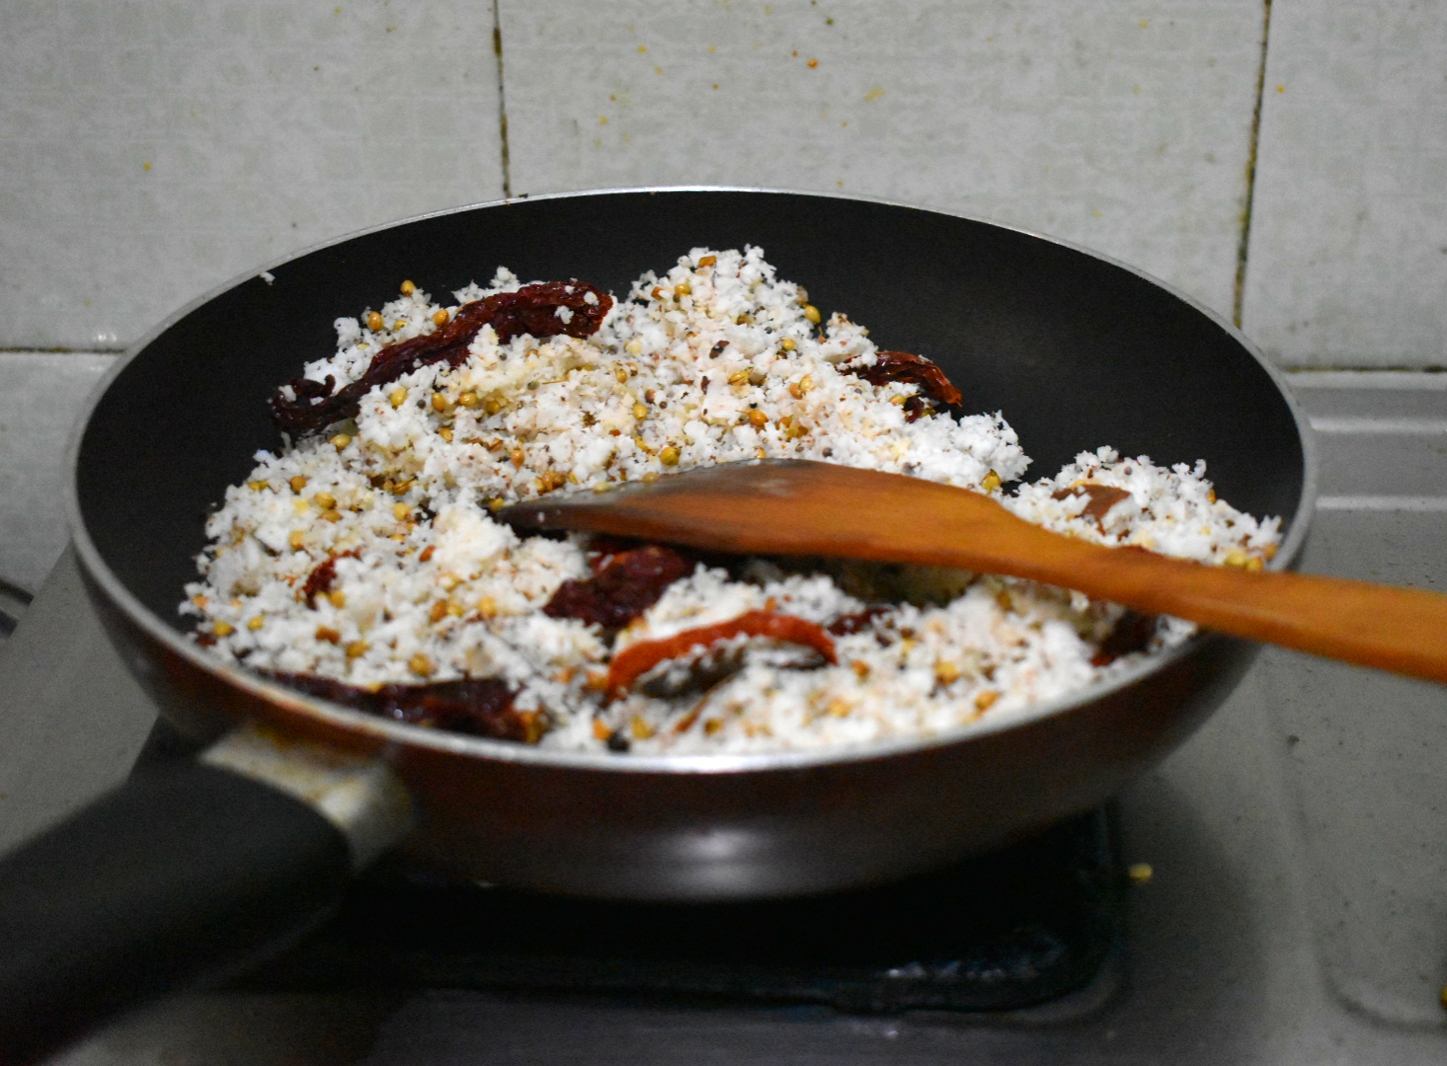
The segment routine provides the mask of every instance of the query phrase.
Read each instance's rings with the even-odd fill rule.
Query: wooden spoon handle
[[[1016,574],[1150,612],[1184,618],[1208,628],[1309,653],[1447,683],[1447,596],[1420,590],[1285,572],[1253,572],[1186,561],[1135,548],[1109,548],[1053,533],[1010,516],[999,531],[1008,539],[1001,557],[993,566],[989,558],[996,536],[977,537],[978,527],[951,537],[938,526],[931,540],[933,562]]]
[[[987,496],[909,477],[805,461],[768,461],[757,464],[734,463],[699,469],[626,490],[519,504],[503,515],[523,529],[567,528],[670,541],[731,553],[812,555],[946,566],[1029,578],[1157,614],[1168,614],[1235,635],[1386,670],[1447,682],[1447,596],[1418,590],[1278,572],[1249,572],[1188,562],[1133,548],[1110,548],[1048,531],[1016,516]]]
[[[820,494],[799,498],[818,514],[827,510],[832,539],[850,543],[833,554],[950,566],[1029,578],[1149,612],[1185,618],[1210,629],[1336,659],[1447,683],[1447,596],[1419,590],[1284,572],[1253,572],[1186,561],[1135,548],[1111,548],[1052,532],[1018,517],[986,496],[943,486],[873,475],[870,514],[842,511]],[[851,471],[833,479],[842,485],[859,476]]]

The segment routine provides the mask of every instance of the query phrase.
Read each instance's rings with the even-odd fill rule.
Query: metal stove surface
[[[821,1006],[730,1005],[671,997],[386,987],[333,991],[228,988],[186,995],[121,1021],[54,1060],[67,1066],[86,1064],[297,1063],[929,1063],[991,1061],[1058,1063],[1439,1063],[1447,1056],[1447,819],[1447,690],[1267,649],[1229,703],[1183,749],[1126,793],[1119,803],[1122,857],[1152,865],[1154,876],[1129,890],[1125,955],[1114,978],[1050,1005],[984,1015],[937,1011],[861,1016]],[[1295,375],[1293,380],[1323,444],[1323,500],[1304,570],[1447,588],[1447,375]],[[98,629],[67,554],[0,651],[0,849],[10,846],[128,773],[155,716]]]

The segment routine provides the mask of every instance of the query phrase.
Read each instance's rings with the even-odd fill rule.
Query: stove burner
[[[337,916],[290,952],[238,982],[246,988],[295,991],[413,988],[508,989],[702,997],[747,1002],[825,1004],[844,1011],[870,1013],[917,1009],[1003,1012],[1042,1003],[1089,985],[1116,951],[1123,932],[1123,881],[1106,811],[1097,811],[1005,850],[902,882],[860,891],[790,900],[702,905],[617,903],[558,898],[490,886],[440,884],[394,865],[376,869],[355,883]],[[180,753],[170,729],[158,724],[137,765]]]

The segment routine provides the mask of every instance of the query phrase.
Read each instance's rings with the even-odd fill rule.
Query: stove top
[[[436,884],[384,869],[356,883],[337,917],[286,955],[236,983],[238,989],[317,993],[374,990],[474,989],[580,993],[703,1004],[821,1004],[847,1013],[882,1014],[918,1009],[991,1012],[1017,1010],[1073,996],[1060,1010],[1087,1011],[1117,985],[1120,950],[1123,886],[1104,813],[1096,813],[1001,854],[877,889],[810,899],[710,905],[635,904],[554,898],[489,886]]]
[[[481,888],[451,888],[380,876],[360,881],[339,921],[265,971],[208,992],[185,995],[118,1023],[57,1059],[63,1063],[587,1063],[908,1062],[1440,1063],[1447,1052],[1447,1013],[1439,999],[1447,978],[1447,690],[1268,649],[1225,707],[1182,750],[1120,797],[1115,815],[1063,828],[1052,849],[885,892],[832,901],[710,911],[559,903]],[[67,555],[0,649],[0,848],[7,847],[126,775],[153,726],[154,712],[100,631]],[[1447,588],[1447,388],[1427,375],[1297,377],[1323,449],[1323,499],[1304,570]],[[1011,975],[1051,974],[1056,998],[1019,994]],[[1150,863],[1152,878],[1123,882],[1119,864]],[[969,1000],[982,989],[1008,989],[1015,999]],[[1075,895],[1030,892],[1073,882]]]
[[[1067,997],[1075,1010],[1117,987],[1124,926],[1125,878],[1114,842],[1114,817],[1104,808],[990,855],[882,886],[803,898],[710,904],[608,902],[548,895],[486,884],[451,882],[398,861],[380,861],[355,881],[336,915],[286,954],[234,982],[236,988],[316,992],[376,989],[504,989],[685,997],[701,1001],[824,1005],[855,1013],[885,1013],[916,1009],[997,1012],[1025,1008]],[[195,746],[164,719],[157,719],[130,773],[143,774],[194,754]]]

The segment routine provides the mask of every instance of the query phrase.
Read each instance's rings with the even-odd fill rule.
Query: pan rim
[[[958,726],[928,737],[897,737],[863,744],[748,754],[641,755],[553,750],[394,722],[303,693],[213,658],[144,605],[108,566],[86,529],[79,501],[79,460],[81,447],[95,411],[113,383],[150,344],[193,311],[238,286],[320,250],[399,226],[478,210],[539,201],[625,195],[694,193],[793,196],[919,211],[980,224],[1034,238],[1125,270],[1188,305],[1227,333],[1264,371],[1293,417],[1302,454],[1302,491],[1279,550],[1268,568],[1287,570],[1302,553],[1315,511],[1319,457],[1307,416],[1287,387],[1285,377],[1234,324],[1187,293],[1138,268],[1076,242],[988,218],[879,198],[824,192],[741,186],[682,185],[608,188],[508,197],[420,213],[325,240],[236,276],[184,304],[127,348],[92,390],[72,431],[65,456],[64,511],[78,559],[89,578],[149,639],[228,686],[317,723],[367,737],[383,745],[430,749],[438,753],[563,769],[671,775],[790,771],[922,753],[976,740],[1051,718],[1105,698],[1174,664],[1212,641],[1234,639],[1201,631],[1175,647],[1071,694],[1033,704],[1009,715]]]

